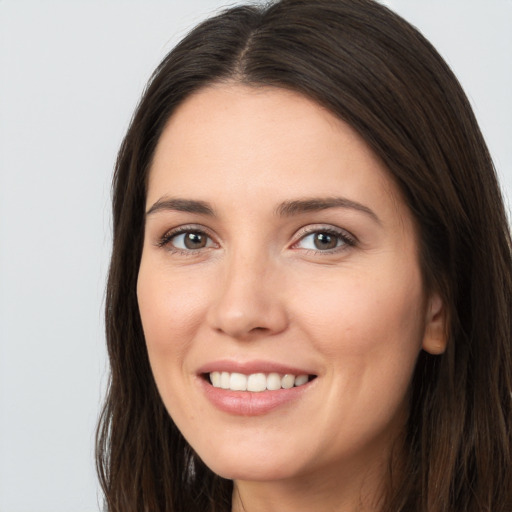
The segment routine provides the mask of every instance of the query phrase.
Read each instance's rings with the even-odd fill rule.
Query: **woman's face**
[[[403,425],[411,377],[420,349],[441,350],[442,312],[439,297],[425,295],[419,264],[415,229],[411,216],[387,170],[353,129],[313,102],[296,93],[272,88],[250,88],[239,85],[223,85],[204,89],[184,102],[170,119],[158,143],[149,176],[145,239],[138,281],[138,300],[152,371],[165,406],[186,439],[208,466],[224,477],[252,481],[287,479],[325,471],[349,475],[382,462]]]

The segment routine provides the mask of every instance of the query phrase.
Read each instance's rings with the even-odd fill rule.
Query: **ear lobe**
[[[445,352],[447,343],[447,324],[446,313],[443,301],[439,295],[436,293],[431,295],[426,314],[425,330],[422,345],[423,350],[433,355],[439,355]]]

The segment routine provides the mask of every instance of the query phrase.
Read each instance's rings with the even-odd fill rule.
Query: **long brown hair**
[[[211,472],[188,445],[165,410],[152,377],[137,305],[136,284],[142,249],[147,173],[162,129],[176,107],[193,92],[212,83],[235,81],[256,87],[271,86],[295,90],[318,102],[354,128],[386,165],[401,190],[419,228],[421,264],[426,287],[439,291],[444,300],[449,318],[448,347],[442,357],[421,353],[415,370],[406,438],[405,468],[398,482],[392,478],[384,510],[395,512],[510,512],[512,508],[512,374],[511,343],[512,269],[510,232],[493,165],[470,105],[454,75],[432,46],[408,23],[373,0],[282,0],[263,7],[249,6],[234,7],[198,26],[167,56],[154,73],[138,107],[119,152],[113,184],[113,249],[106,297],[106,325],[111,378],[97,436],[97,465],[109,512],[230,511],[232,484]]]

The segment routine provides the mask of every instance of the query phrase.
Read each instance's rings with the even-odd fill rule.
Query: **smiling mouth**
[[[224,372],[214,371],[203,375],[206,381],[210,383],[213,387],[233,391],[247,391],[252,392],[275,391],[282,389],[289,389],[302,386],[316,378],[316,375],[310,375],[304,374],[298,375],[273,373],[255,373],[247,375],[235,372]]]

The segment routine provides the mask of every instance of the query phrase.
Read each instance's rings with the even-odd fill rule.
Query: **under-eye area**
[[[317,375],[299,374],[301,375],[285,374],[280,374],[275,372],[267,373],[254,373],[248,375],[236,372],[216,371],[203,374],[203,378],[214,387],[234,391],[248,391],[252,392],[275,391],[282,389],[290,389],[294,387],[302,386],[315,379]]]

